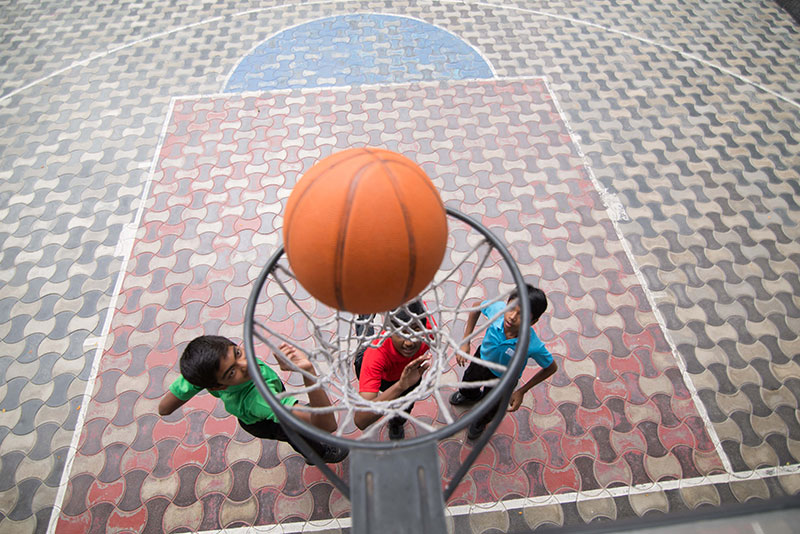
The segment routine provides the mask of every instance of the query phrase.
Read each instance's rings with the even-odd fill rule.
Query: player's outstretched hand
[[[524,393],[517,390],[512,393],[510,398],[509,405],[507,411],[512,412],[517,411],[521,407],[524,397]]]
[[[467,362],[466,357],[462,356],[460,352],[456,352],[456,362],[458,366],[462,366]],[[465,343],[461,346],[460,351],[469,354],[470,348],[470,343]]]
[[[424,373],[430,366],[430,354],[426,354],[412,361],[404,368],[398,381],[404,390],[410,388],[419,381]]]
[[[313,366],[305,353],[299,349],[287,343],[282,343],[279,347],[288,360],[292,362],[299,369],[309,372],[313,371]],[[294,371],[294,369],[285,358],[277,357],[280,369],[287,371]]]

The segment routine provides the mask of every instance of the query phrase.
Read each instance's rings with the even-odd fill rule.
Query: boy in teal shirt
[[[526,283],[527,295],[521,296],[515,291],[508,297],[508,303],[518,302],[487,327],[482,341],[474,356],[479,359],[507,366],[516,349],[521,323],[521,312],[517,298],[529,298],[531,316],[527,358],[535,360],[541,368],[531,379],[512,393],[507,411],[512,412],[518,410],[526,392],[555,373],[558,368],[551,354],[532,328],[547,308],[547,300],[543,291]],[[461,405],[471,404],[479,400],[493,388],[487,387],[468,387],[464,386],[450,396],[450,404]],[[487,301],[482,304],[482,310],[470,312],[464,334],[465,338],[473,332],[481,313],[489,319],[507,307],[502,301],[491,304]],[[476,382],[499,378],[503,373],[472,361],[464,373],[463,382]],[[471,440],[478,439],[500,406],[495,406],[469,427],[467,438]],[[466,358],[457,354],[456,361],[461,366],[466,362]],[[466,343],[460,349],[466,353],[470,353],[470,344]]]
[[[210,394],[222,400],[227,412],[237,417],[242,428],[255,437],[288,442],[296,451],[301,452],[291,441],[272,410],[261,395],[250,378],[244,349],[223,336],[200,336],[189,343],[180,358],[181,376],[173,382],[159,403],[159,414],[163,416],[171,414],[203,389],[207,389]],[[338,428],[335,416],[330,412],[324,413],[293,409],[293,415],[327,432],[333,432]],[[347,456],[348,450],[306,438],[309,444],[326,463],[339,463]],[[297,367],[313,376],[316,371],[307,356],[296,348],[284,343],[279,348]],[[269,389],[276,394],[285,391],[281,378],[262,361],[258,360],[259,369]],[[317,387],[308,392],[309,404],[314,407],[330,407],[330,402],[325,392]],[[297,399],[285,396],[280,402],[287,407],[295,406]],[[309,387],[315,384],[312,378],[303,374],[304,384]],[[287,363],[279,358],[279,365],[282,370],[291,370]]]

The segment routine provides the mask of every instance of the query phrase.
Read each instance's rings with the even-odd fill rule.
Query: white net
[[[356,315],[331,308],[312,298],[297,281],[284,254],[267,278],[255,310],[253,334],[287,367],[295,371],[288,381],[287,390],[275,397],[300,396],[318,388],[325,391],[332,403],[329,407],[317,408],[304,404],[294,408],[309,411],[332,411],[337,414],[338,428],[336,435],[351,439],[379,439],[382,426],[379,421],[360,432],[355,425],[356,412],[370,412],[384,419],[400,417],[412,423],[418,436],[454,422],[462,410],[454,410],[447,399],[456,389],[465,385],[460,379],[462,372],[457,370],[456,355],[489,368],[499,375],[506,371],[505,366],[475,358],[473,354],[488,326],[516,304],[507,304],[509,295],[516,289],[511,271],[491,242],[463,222],[451,220],[448,245],[442,265],[431,283],[416,297],[424,306],[423,312],[405,305],[381,314]],[[392,342],[391,336],[427,344],[430,366],[414,389],[399,398],[381,401],[365,399],[360,393],[355,364],[357,357],[369,348]],[[484,308],[487,302],[502,302],[505,306],[492,316],[479,321],[473,332],[464,338],[465,324],[470,313]],[[295,366],[279,348],[283,342],[307,354],[315,369],[315,375],[311,375]],[[496,386],[498,379],[469,383],[469,387]],[[269,352],[256,346],[256,354],[262,358]],[[313,386],[304,386],[301,374],[311,379]]]

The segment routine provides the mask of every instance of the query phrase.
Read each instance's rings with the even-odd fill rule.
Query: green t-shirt
[[[252,380],[241,384],[218,391],[208,391],[211,395],[221,399],[227,412],[235,416],[245,424],[252,424],[265,419],[278,422],[276,415],[261,395]],[[171,384],[169,389],[179,400],[186,401],[204,389],[193,385],[181,376]],[[276,394],[285,390],[279,376],[263,362],[258,360],[260,370],[269,390]],[[291,396],[280,399],[281,405],[292,406],[298,401]]]

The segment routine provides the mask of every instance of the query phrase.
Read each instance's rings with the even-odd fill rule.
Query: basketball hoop
[[[351,502],[352,533],[363,534],[379,531],[389,533],[438,533],[446,531],[444,506],[506,414],[499,408],[465,460],[443,489],[438,456],[438,442],[464,429],[496,406],[506,406],[526,362],[529,328],[521,328],[516,350],[507,367],[474,358],[460,349],[464,342],[480,338],[493,319],[483,322],[470,336],[461,339],[466,315],[479,307],[465,305],[465,300],[488,296],[479,281],[497,285],[488,289],[496,302],[504,302],[513,290],[526,295],[525,281],[505,245],[484,226],[450,207],[446,215],[456,223],[450,225],[450,237],[442,266],[433,280],[418,296],[426,305],[425,314],[399,324],[393,311],[371,315],[355,315],[325,306],[311,297],[293,277],[282,247],[274,253],[256,281],[247,306],[244,334],[246,356],[254,383],[298,447]],[[422,339],[430,346],[431,364],[417,388],[405,396],[390,401],[374,402],[360,397],[353,364],[357,354],[399,332],[408,337]],[[260,374],[251,372],[257,368],[255,347],[258,340],[291,367],[291,363],[277,347],[286,342],[306,352],[317,370],[313,388],[294,387],[290,382],[285,393],[272,394]],[[454,415],[445,395],[463,384],[452,370],[456,353],[502,373],[499,379],[469,384],[492,386],[489,394],[461,417]],[[295,417],[279,400],[285,396],[305,393],[314,388],[324,388],[333,405],[319,410],[332,411],[338,415],[339,429],[331,435]],[[359,434],[352,425],[355,411],[372,411],[386,418],[400,416],[411,422],[420,434],[402,441],[379,441],[380,423],[376,423]],[[304,437],[350,449],[350,485],[333,472],[307,443]],[[413,402],[430,398],[437,404],[440,418],[429,420],[405,411]],[[527,298],[520,298],[521,324],[530,324],[530,307]]]

